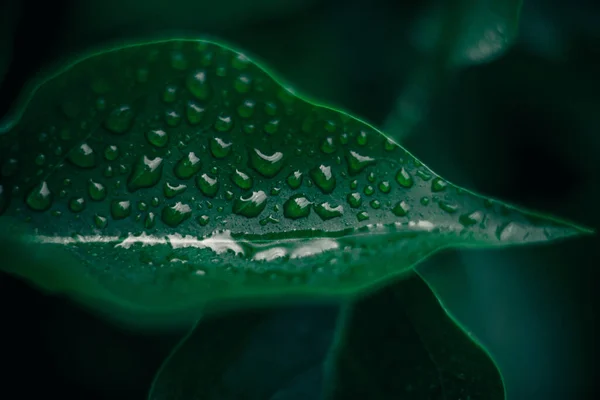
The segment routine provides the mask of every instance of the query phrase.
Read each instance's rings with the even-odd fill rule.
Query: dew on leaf
[[[323,153],[328,154],[334,153],[336,150],[336,148],[333,137],[329,136],[325,138],[321,144],[320,148]]]
[[[327,194],[332,193],[336,186],[336,180],[331,171],[331,167],[325,165],[321,165],[317,167],[310,170],[310,175],[312,179],[317,186],[323,193]]]
[[[177,203],[170,205],[165,206],[162,210],[161,218],[163,222],[171,227],[176,227],[186,220],[191,217],[192,211],[189,205],[185,204],[181,202],[177,202]]]
[[[50,208],[52,204],[53,200],[53,196],[50,190],[46,181],[42,181],[31,190],[28,194],[26,198],[26,203],[32,210],[37,211],[44,211]]]
[[[204,195],[208,197],[214,197],[217,193],[219,189],[219,184],[217,178],[204,173],[196,178],[196,184],[198,188],[202,193]]]
[[[359,131],[356,137],[357,144],[360,146],[364,146],[367,144],[368,140],[368,136],[366,132],[367,131],[362,130],[360,131]]]
[[[433,177],[429,173],[422,170],[418,170],[416,173],[418,177],[420,177],[422,180],[427,181],[431,179]]]
[[[348,165],[348,173],[351,175],[355,175],[359,173],[366,168],[366,167],[375,163],[375,159],[370,157],[361,155],[354,151],[351,150],[346,153],[346,158]]]
[[[131,206],[131,202],[128,200],[113,200],[111,203],[111,209],[110,209],[113,219],[118,220],[124,219],[130,216],[132,211]]]
[[[318,216],[325,221],[338,217],[342,217],[344,210],[342,205],[333,206],[328,202],[322,202],[313,206],[313,207]]]
[[[173,184],[169,182],[165,182],[164,185],[163,190],[165,197],[170,198],[172,198],[184,192],[187,188],[187,186],[183,184]]]
[[[166,103],[172,103],[176,101],[177,95],[177,86],[170,84],[166,86],[165,87],[163,91],[162,98],[162,100]]]
[[[88,194],[91,199],[95,201],[101,201],[105,199],[107,195],[107,191],[106,187],[102,184],[91,179],[88,182]]]
[[[374,194],[375,190],[372,185],[366,185],[363,190],[363,193],[368,196],[370,196]]]
[[[449,213],[453,213],[457,211],[458,210],[458,206],[455,204],[444,201],[439,201],[438,204],[440,208],[441,209],[446,212]]]
[[[312,202],[303,194],[297,194],[292,196],[284,203],[283,208],[285,217],[291,219],[297,219],[307,217],[310,213]]]
[[[267,202],[267,196],[265,192],[261,190],[255,191],[245,196],[241,196],[235,200],[232,209],[233,213],[249,218],[253,218],[258,216],[265,209]]]
[[[356,192],[352,192],[354,193],[349,193],[347,196],[347,201],[351,208],[357,208],[361,206],[362,204],[362,199],[360,194]]]
[[[217,118],[214,124],[215,131],[216,130],[220,132],[226,132],[231,130],[233,126],[233,119],[230,115],[225,113],[221,113]]]
[[[179,125],[181,121],[182,117],[177,111],[173,110],[167,110],[165,113],[165,121],[167,125],[171,127],[175,127]]]
[[[205,215],[198,216],[196,220],[197,220],[198,224],[202,226],[206,226],[210,221],[210,217],[209,216],[204,214]]]
[[[108,219],[105,217],[98,214],[95,214],[94,217],[94,223],[96,227],[96,228],[101,229],[106,228],[106,227],[108,224]]]
[[[115,145],[107,145],[104,151],[104,158],[108,161],[113,161],[117,159],[119,155],[119,150],[117,146]]]
[[[379,209],[381,206],[380,200],[374,199],[370,201],[370,206],[374,209]]]
[[[218,159],[224,158],[230,154],[231,150],[232,143],[224,140],[219,137],[213,137],[210,141],[210,149],[213,156]]]
[[[136,162],[133,167],[127,183],[128,190],[132,192],[142,188],[149,188],[154,186],[158,183],[162,176],[163,164],[163,159],[160,157],[150,158],[146,156],[142,156]]]
[[[399,201],[393,206],[392,211],[395,215],[399,217],[403,217],[407,215],[410,208],[408,204],[404,201]]]
[[[68,206],[71,212],[78,213],[85,209],[85,199],[81,197],[75,197],[77,198],[72,198],[69,200],[69,204]]]
[[[279,173],[283,166],[283,159],[284,161],[283,153],[279,152],[275,152],[270,155],[262,153],[259,149],[254,148],[254,149],[250,151],[250,164],[253,169],[263,176],[269,178],[273,177]]]
[[[168,133],[161,129],[154,129],[146,132],[146,138],[150,144],[159,148],[165,147],[168,143]]]
[[[295,189],[299,188],[301,186],[303,179],[303,175],[301,171],[297,170],[289,174],[286,180],[291,189]]]
[[[412,177],[408,171],[403,167],[397,171],[395,178],[397,183],[401,186],[405,188],[410,188],[414,185],[414,181]]]
[[[146,229],[150,229],[154,227],[156,222],[156,217],[154,213],[153,212],[149,212],[146,216],[144,220],[144,226]]]
[[[232,171],[231,177],[231,181],[235,184],[240,188],[244,190],[246,190],[250,189],[253,185],[253,179],[247,174],[242,171],[235,169],[233,173]]]
[[[427,206],[430,202],[430,198],[426,196],[422,197],[421,196],[420,202],[422,205]]]
[[[254,113],[255,108],[256,104],[254,100],[250,99],[245,99],[237,108],[237,112],[240,117],[243,118],[251,118]]]
[[[468,227],[469,227],[481,222],[483,219],[484,214],[480,211],[473,211],[475,212],[467,213],[463,214],[459,216],[459,221],[463,226]]]
[[[208,76],[206,70],[197,70],[188,75],[186,82],[186,87],[192,95],[196,98],[200,100],[207,100],[211,97],[212,93],[212,89],[208,81]]]
[[[390,192],[391,190],[391,186],[389,181],[381,181],[378,186],[378,187],[381,192],[386,194]]]
[[[359,222],[361,222],[369,219],[369,216],[367,212],[366,211],[362,211],[362,212],[357,213],[357,215],[356,215]]]
[[[440,192],[446,189],[448,183],[439,177],[437,177],[432,180],[431,186],[431,190],[434,192]]]
[[[82,143],[68,153],[68,160],[73,164],[81,168],[93,168],[96,164],[96,160],[95,153],[91,147],[86,143]]]
[[[174,168],[174,173],[178,178],[183,179],[188,179],[198,173],[201,167],[201,162],[194,152],[190,152],[179,160],[176,164]]]
[[[249,74],[245,73],[242,73],[236,78],[234,82],[234,86],[235,90],[239,93],[246,93],[250,91],[252,86],[252,78]]]

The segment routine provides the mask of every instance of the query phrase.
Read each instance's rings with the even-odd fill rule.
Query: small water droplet
[[[303,175],[301,171],[300,170],[296,170],[289,175],[286,180],[291,189],[297,189],[301,186],[303,179]]]
[[[266,102],[265,105],[264,110],[266,114],[272,117],[277,115],[277,110],[278,108],[276,103],[272,102]]]
[[[172,198],[179,194],[184,193],[187,188],[187,186],[183,184],[172,184],[169,182],[165,182],[163,189],[164,195],[168,198]]]
[[[273,196],[277,196],[281,192],[281,188],[277,187],[273,187],[270,192],[271,195]]]
[[[167,125],[171,127],[175,127],[179,125],[182,119],[182,118],[181,114],[174,110],[168,110],[166,111],[165,112],[165,121]]]
[[[436,178],[432,180],[431,186],[431,190],[434,192],[440,192],[445,190],[447,186],[447,182],[442,179],[438,177],[436,177]]]
[[[458,210],[458,206],[455,204],[450,203],[445,201],[439,201],[438,204],[440,208],[441,209],[446,212],[449,213],[453,213],[457,211]]]
[[[176,227],[186,220],[191,217],[192,211],[189,205],[179,202],[172,205],[165,206],[162,211],[161,218],[163,222],[171,227]]]
[[[284,211],[284,217],[291,219],[297,219],[307,217],[309,216],[312,203],[304,194],[297,194],[292,196],[285,202],[283,207]]]
[[[202,215],[197,218],[197,220],[198,224],[202,226],[206,226],[210,221],[210,217],[207,215]]]
[[[253,218],[258,216],[265,209],[267,202],[267,194],[263,191],[255,191],[245,197],[241,196],[235,200],[232,209],[233,213],[249,218]]]
[[[44,211],[50,208],[52,204],[53,198],[52,193],[49,188],[47,182],[42,181],[30,191],[26,198],[26,203],[32,210],[37,211]]]
[[[347,201],[351,208],[357,208],[361,206],[362,204],[362,199],[360,194],[356,192],[352,192],[354,193],[349,193],[347,196]]]
[[[370,172],[367,176],[367,180],[372,183],[375,182],[376,178],[375,174],[373,173],[375,172]]]
[[[119,155],[119,150],[117,146],[115,145],[109,145],[105,148],[104,152],[104,156],[107,161],[113,161],[117,159]]]
[[[369,216],[367,212],[365,211],[363,211],[356,214],[356,215],[359,222],[362,222],[369,219]]]
[[[37,155],[35,159],[35,164],[41,167],[42,166],[45,164],[46,158],[44,154],[41,153]]]
[[[194,152],[190,152],[178,161],[174,168],[174,173],[178,178],[183,179],[188,179],[197,173],[198,173],[201,167],[201,162]]]
[[[426,196],[425,196],[420,199],[420,203],[425,206],[427,206],[430,202],[430,198]]]
[[[416,174],[423,180],[426,181],[430,180],[432,177],[432,175],[427,172],[421,170],[417,170]]]
[[[191,100],[187,102],[186,111],[186,117],[190,125],[197,125],[203,120],[205,112],[205,108]]]
[[[232,143],[226,141],[221,138],[217,137],[213,137],[210,141],[210,148],[211,152],[214,157],[219,159],[224,158],[230,154],[231,150]]]
[[[132,109],[129,105],[120,105],[111,111],[108,116],[104,123],[104,127],[111,132],[117,134],[122,134],[128,131],[131,127],[133,123],[134,117],[134,113]]]
[[[221,113],[217,118],[217,119],[214,124],[214,129],[220,132],[225,132],[231,130],[233,126],[233,119],[230,115],[225,113]]]
[[[234,86],[235,90],[239,93],[246,93],[250,91],[252,87],[252,76],[246,73],[242,73],[236,78],[234,82]]]
[[[334,153],[336,150],[336,148],[333,137],[329,136],[323,140],[323,141],[320,148],[323,153],[328,154]]]
[[[327,194],[332,193],[336,186],[336,180],[331,171],[331,167],[325,165],[321,165],[318,167],[314,168],[310,171],[310,175],[315,184],[319,187],[323,193]]]
[[[181,51],[173,51],[171,54],[171,67],[177,70],[183,70],[187,69],[188,64],[187,60],[184,55]]]
[[[138,201],[137,204],[137,209],[142,212],[147,211],[148,207],[147,203],[143,201]]]
[[[107,191],[105,186],[102,184],[91,179],[88,182],[88,194],[92,200],[97,201],[101,201],[105,199],[107,195]]]
[[[197,70],[188,75],[186,82],[186,87],[194,97],[200,100],[208,100],[212,94],[212,90],[210,85],[208,81],[208,73],[204,70]]]
[[[81,197],[76,197],[78,198],[71,198],[69,202],[69,208],[72,212],[77,213],[83,211],[85,208],[85,199]]]
[[[391,190],[391,185],[389,181],[381,181],[378,186],[379,190],[383,193],[386,194],[390,192]]]
[[[356,137],[357,144],[360,146],[364,146],[367,144],[368,140],[368,136],[366,131],[362,130],[360,131],[359,131]]]
[[[215,196],[219,190],[219,186],[218,179],[209,175],[205,173],[196,178],[196,182],[197,186],[202,193],[206,196],[211,198]]]
[[[269,155],[263,153],[258,149],[254,148],[250,153],[250,164],[252,168],[265,177],[271,178],[277,175],[282,168],[284,159],[283,153],[279,152],[274,152],[273,154]]]
[[[96,160],[95,153],[91,147],[87,143],[83,143],[68,153],[68,160],[73,164],[81,168],[93,168],[96,164]]]
[[[267,121],[263,128],[265,133],[269,134],[270,135],[274,134],[278,131],[279,127],[280,119],[278,118],[274,118]]]
[[[237,169],[235,169],[235,170],[231,175],[231,181],[239,187],[244,190],[247,190],[251,188],[253,184],[253,179],[247,174]]]
[[[146,216],[145,220],[144,221],[144,226],[146,229],[150,229],[154,227],[156,222],[156,217],[154,213],[153,212],[149,212]]]
[[[346,153],[346,158],[348,165],[348,173],[351,175],[355,175],[359,173],[366,168],[366,167],[375,163],[375,159],[367,156],[363,156],[358,153],[351,150]]]
[[[98,214],[95,214],[94,217],[94,222],[95,226],[99,229],[103,229],[104,228],[108,225],[108,221],[107,218]]]
[[[159,129],[155,129],[153,130],[147,131],[146,136],[146,138],[150,144],[159,148],[162,148],[166,146],[168,142],[168,133],[163,130]]]
[[[111,203],[111,214],[114,220],[119,220],[124,219],[130,216],[132,211],[131,208],[131,202],[128,200],[113,200]]]
[[[384,142],[384,149],[387,151],[393,151],[396,147],[395,143],[392,140],[388,139]]]
[[[402,167],[397,173],[395,178],[397,183],[401,186],[405,188],[410,188],[414,185],[414,181],[412,177],[408,171],[403,167]]]
[[[313,206],[315,210],[319,217],[325,221],[338,217],[342,217],[344,210],[342,205],[333,206],[328,202],[323,202]]]
[[[103,176],[107,178],[113,177],[114,175],[114,171],[112,167],[113,166],[107,165],[103,172]]]
[[[484,214],[480,211],[473,211],[475,212],[463,214],[459,216],[459,221],[463,226],[468,227],[469,227],[481,222],[483,219]]]
[[[165,86],[162,96],[162,100],[166,103],[172,103],[176,101],[177,97],[177,86],[173,85],[174,84],[170,84]]]
[[[243,118],[249,118],[253,116],[256,105],[255,101],[251,99],[245,99],[237,108],[237,112],[240,117]]]
[[[363,193],[368,196],[370,196],[374,194],[375,190],[371,185],[366,185],[364,188]]]
[[[141,188],[148,188],[156,185],[162,177],[163,161],[162,157],[149,158],[146,156],[141,156],[133,167],[127,183],[129,191],[133,192]]]
[[[381,206],[380,200],[374,199],[370,201],[370,206],[374,209],[379,209]]]
[[[395,215],[399,217],[403,217],[407,215],[410,208],[408,204],[404,201],[398,201],[393,208],[392,211]]]

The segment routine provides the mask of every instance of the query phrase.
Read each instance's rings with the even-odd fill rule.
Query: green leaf
[[[504,391],[502,379],[494,362],[485,350],[481,347],[445,313],[432,292],[418,276],[414,275],[411,279],[402,281],[359,301],[346,312],[346,321],[341,338],[336,347],[333,365],[330,399],[364,398],[375,399],[455,399],[464,398],[498,400],[504,400]]]
[[[326,358],[333,340],[338,306],[306,306],[302,307],[241,311],[204,319],[185,337],[163,364],[156,376],[149,395],[149,400],[180,399],[212,399],[216,400],[239,399],[316,399],[321,397]]]
[[[65,293],[114,314],[125,313],[173,316],[226,301],[306,296],[335,297],[350,295],[405,273],[426,256],[447,247],[491,247],[551,241],[590,232],[568,222],[546,217],[471,193],[444,180],[377,129],[344,112],[311,102],[296,94],[272,74],[230,47],[206,40],[169,40],[132,44],[83,57],[31,88],[0,129],[1,188],[0,193],[0,249],[4,259],[2,269],[30,280],[46,290]]]

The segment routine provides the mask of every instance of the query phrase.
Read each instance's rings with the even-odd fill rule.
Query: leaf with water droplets
[[[425,257],[447,247],[490,247],[550,241],[589,232],[573,224],[542,216],[477,195],[448,183],[375,128],[346,113],[317,104],[295,94],[272,74],[236,51],[213,42],[201,40],[172,40],[131,45],[84,57],[35,87],[0,129],[0,249],[5,260],[1,268],[31,280],[43,288],[70,294],[87,301],[137,312],[168,313],[231,299],[289,296],[339,296],[356,293],[372,285],[404,274]],[[76,116],[62,108],[54,104],[77,104]],[[177,63],[172,63],[172,52],[177,52]]]

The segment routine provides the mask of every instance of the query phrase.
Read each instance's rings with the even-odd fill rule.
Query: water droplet
[[[317,214],[325,221],[333,218],[340,217],[343,215],[344,210],[342,205],[333,206],[328,202],[323,202],[313,206]]]
[[[40,153],[40,154],[37,155],[35,159],[35,164],[41,167],[42,166],[45,164],[46,159],[45,155]]]
[[[359,222],[361,222],[369,219],[369,216],[367,212],[366,211],[362,211],[362,212],[357,213],[357,215],[356,215]]]
[[[106,227],[108,223],[108,222],[107,218],[98,214],[97,213],[94,217],[94,222],[95,226],[99,229],[102,229]]]
[[[425,206],[427,206],[430,202],[430,198],[426,196],[425,196],[420,199],[420,203]]]
[[[397,183],[401,186],[405,188],[410,188],[414,185],[414,181],[412,177],[408,171],[403,167],[402,167],[397,173],[395,178]]]
[[[374,194],[375,190],[371,185],[366,185],[363,191],[365,195],[370,196]]]
[[[165,206],[162,211],[161,218],[163,222],[171,227],[175,227],[179,225],[184,221],[191,217],[192,211],[189,205],[179,202],[172,205]]]
[[[463,214],[459,217],[459,221],[463,226],[468,227],[476,224],[481,222],[483,219],[484,214],[480,211],[473,211],[475,212],[464,214]]]
[[[274,118],[267,121],[267,122],[264,126],[264,132],[270,135],[274,134],[278,131],[279,127],[280,119],[276,118]]]
[[[352,190],[356,190],[358,187],[358,180],[352,180],[349,185],[350,189]]]
[[[307,217],[310,213],[312,202],[303,194],[297,194],[292,196],[285,202],[283,206],[284,212],[284,217],[291,219],[297,219]]]
[[[208,100],[212,94],[212,90],[208,81],[208,76],[206,70],[197,70],[187,76],[186,83],[186,87],[194,97],[200,100]]]
[[[458,209],[458,205],[443,201],[440,201],[438,204],[440,208],[441,209],[446,212],[449,213],[453,213],[457,211]]]
[[[383,181],[379,183],[378,187],[381,192],[386,194],[390,192],[391,190],[391,186],[389,181]]]
[[[174,168],[174,173],[178,178],[183,179],[188,179],[197,173],[198,173],[201,167],[201,162],[194,152],[190,152],[178,161]]]
[[[360,194],[356,192],[352,192],[354,193],[349,193],[347,196],[347,201],[351,208],[357,208],[361,206],[362,204],[362,199]]]
[[[247,134],[253,134],[256,130],[256,126],[252,123],[247,123],[243,125],[243,132]]]
[[[431,190],[434,192],[440,192],[445,190],[447,186],[447,182],[442,179],[438,177],[437,177],[432,181],[431,186]]]
[[[214,157],[219,159],[224,158],[230,154],[231,150],[232,142],[227,142],[222,139],[218,137],[213,137],[210,141],[210,148],[211,152]]]
[[[384,149],[387,151],[393,151],[396,147],[395,143],[392,140],[388,139],[384,142]]]
[[[339,137],[340,138],[340,142],[343,146],[344,145],[348,144],[349,140],[349,137],[347,133],[346,132],[342,132]]]
[[[162,96],[162,100],[166,103],[172,103],[176,101],[177,95],[177,86],[170,84],[166,86],[165,87]]]
[[[204,173],[196,178],[196,184],[199,189],[205,196],[213,198],[217,193],[219,188],[219,184],[217,178]]]
[[[233,199],[234,193],[232,191],[228,190],[226,191],[225,192],[225,196],[224,194],[225,199],[229,201]]]
[[[361,172],[366,167],[375,163],[375,159],[367,156],[363,156],[352,150],[346,153],[346,158],[348,165],[348,173],[351,175],[355,175]]]
[[[92,148],[86,143],[83,143],[78,146],[68,153],[68,160],[73,164],[81,168],[93,168],[96,164],[96,159],[95,154]]]
[[[404,201],[398,201],[393,208],[392,211],[396,216],[401,217],[406,216],[408,212],[410,209],[409,205]]]
[[[250,153],[250,164],[252,168],[265,177],[269,178],[273,177],[279,173],[283,166],[283,159],[284,161],[283,153],[279,152],[274,152],[273,154],[269,155],[262,153],[259,149],[254,148]]]
[[[150,229],[154,227],[156,222],[156,217],[154,213],[153,212],[149,212],[146,216],[145,220],[144,221],[144,226],[146,229]]]
[[[202,226],[206,226],[210,221],[210,217],[207,215],[202,215],[197,218],[197,220],[198,224]]]
[[[205,112],[205,108],[198,104],[192,101],[188,101],[186,108],[186,117],[188,121],[191,125],[195,125],[199,124],[202,120],[204,116]]]
[[[287,182],[290,187],[290,188],[295,189],[299,188],[301,185],[303,180],[303,176],[302,172],[299,171],[301,170],[297,170],[293,172],[287,177]]]
[[[235,169],[235,170],[231,175],[231,181],[239,187],[244,190],[247,190],[251,188],[253,184],[253,180],[250,176],[243,172],[237,169]]]
[[[112,167],[112,166],[109,165],[104,169],[103,174],[106,178],[109,178],[114,176],[114,171]]]
[[[362,130],[358,132],[356,139],[357,140],[357,144],[361,146],[365,146],[367,144],[368,140],[368,136],[366,132]]]
[[[142,201],[138,201],[137,204],[137,206],[138,210],[143,212],[147,210],[148,208],[148,206],[146,202]]]
[[[246,99],[238,106],[237,111],[238,115],[243,118],[249,118],[253,116],[256,104],[255,100],[250,99]]]
[[[46,181],[42,181],[30,191],[26,198],[26,203],[32,210],[37,211],[44,211],[50,208],[52,204],[53,198],[52,193],[49,188]]]
[[[163,160],[160,156],[152,159],[142,155],[138,160],[133,167],[127,183],[129,191],[133,192],[141,188],[148,188],[156,185],[161,178],[163,166]]]
[[[165,121],[169,127],[175,127],[179,125],[181,121],[182,117],[177,111],[173,110],[167,110],[165,113]]]
[[[241,196],[235,200],[232,209],[233,213],[249,218],[253,218],[258,216],[265,209],[267,202],[267,194],[263,191],[255,191],[250,194],[246,196]]]
[[[132,210],[131,209],[131,204],[129,200],[113,200],[111,203],[111,214],[114,220],[119,220],[124,219],[131,215]]]
[[[153,130],[147,131],[146,135],[146,139],[147,139],[149,143],[157,147],[162,148],[166,146],[168,142],[168,134],[163,130],[159,129],[155,129]]]
[[[374,209],[378,209],[382,206],[381,205],[380,201],[374,199],[370,201],[370,206]]]
[[[372,183],[375,182],[376,178],[375,174],[374,172],[370,172],[367,176],[367,180]]]
[[[332,192],[335,188],[336,184],[336,180],[331,171],[331,167],[323,165],[318,166],[320,167],[315,168],[310,171],[310,175],[315,184],[320,188],[323,193],[328,194]]]
[[[106,101],[104,97],[98,97],[95,102],[95,107],[97,111],[102,111],[106,109]]]
[[[187,188],[187,186],[183,184],[172,184],[168,182],[165,182],[163,189],[164,195],[168,198],[172,198],[179,194],[183,193]]]
[[[245,73],[239,75],[236,79],[234,83],[234,87],[237,92],[242,93],[246,93],[250,91],[252,86],[252,78],[249,74]]]
[[[160,199],[157,197],[153,197],[151,200],[151,205],[154,207],[158,207],[156,206],[160,205]]]
[[[119,155],[119,150],[117,146],[113,145],[108,145],[105,149],[104,151],[104,155],[105,159],[109,161],[113,161],[117,159]]]
[[[79,198],[71,198],[69,202],[69,208],[72,212],[77,213],[83,211],[85,208],[85,199],[81,197],[77,197]]]
[[[320,148],[322,152],[326,154],[330,154],[336,151],[336,148],[333,137],[329,136],[323,140],[323,141]]]
[[[217,118],[214,125],[215,130],[216,130],[220,132],[225,132],[231,130],[233,126],[233,118],[229,115],[225,113],[221,113]]]
[[[95,201],[101,201],[105,199],[107,195],[107,191],[105,186],[102,184],[91,179],[88,182],[88,193],[91,199]]]
[[[416,174],[423,180],[426,181],[430,180],[432,178],[431,174],[428,173],[424,171],[420,170],[418,170]]]
[[[133,123],[134,117],[134,113],[132,109],[129,105],[120,105],[111,111],[104,123],[104,127],[111,132],[117,134],[122,134],[129,130]]]

